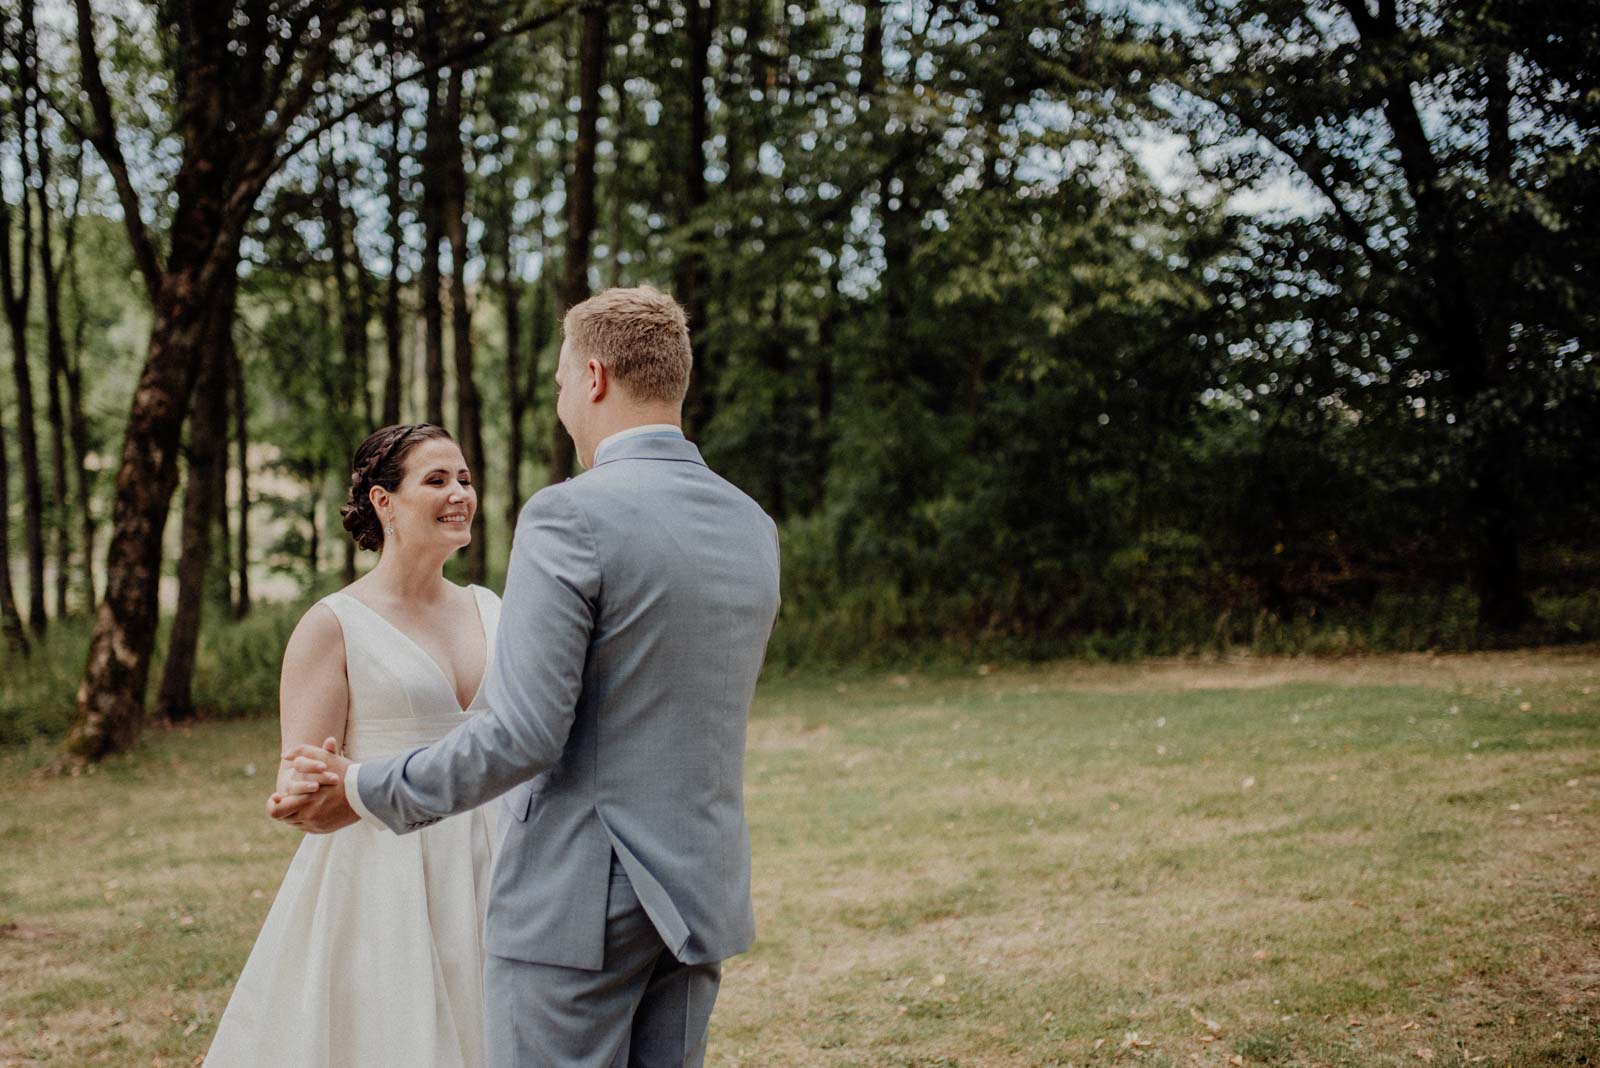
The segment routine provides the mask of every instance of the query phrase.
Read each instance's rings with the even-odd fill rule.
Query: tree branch
[[[1190,84],[1189,90],[1230,116],[1259,137],[1296,167],[1327,200],[1347,237],[1361,248],[1375,265],[1393,273],[1398,269],[1393,258],[1372,245],[1370,233],[1340,196],[1327,174],[1311,152],[1296,152],[1274,128],[1246,109],[1227,103],[1204,91],[1204,87]]]
[[[380,88],[362,95],[345,107],[324,119],[290,143],[279,153],[273,169],[290,159],[325,132],[370,107],[402,86],[481,54],[503,41],[537,30],[577,10],[612,7],[616,0],[562,0],[555,8],[512,24],[494,35],[483,35],[404,76]]]
[[[88,0],[75,0],[78,21],[77,32],[84,90],[90,99],[94,120],[89,139],[111,173],[118,195],[135,263],[144,279],[148,295],[153,306],[159,291],[163,270],[143,222],[139,197],[133,186],[118,137],[109,94],[101,76],[99,56],[93,33],[93,16]]]

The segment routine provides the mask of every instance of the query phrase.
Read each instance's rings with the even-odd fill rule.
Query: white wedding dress
[[[209,1068],[477,1068],[484,1064],[483,925],[497,840],[493,804],[403,836],[377,829],[363,821],[328,835],[306,835],[293,860],[235,988],[204,1063]],[[446,674],[423,649],[372,609],[347,594],[334,593],[320,601],[334,611],[343,629],[350,699],[343,751],[356,761],[399,753],[437,740],[478,709],[482,691],[464,711]],[[488,650],[492,653],[501,604],[491,591],[472,585]]]

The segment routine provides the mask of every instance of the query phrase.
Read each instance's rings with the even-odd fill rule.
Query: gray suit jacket
[[[538,492],[524,507],[515,532],[494,658],[482,688],[488,708],[430,747],[362,764],[356,783],[362,804],[395,832],[411,831],[506,794],[487,922],[487,949],[505,958],[584,969],[602,968],[609,870],[615,852],[666,947],[686,964],[713,962],[745,951],[753,939],[748,831],[743,808],[743,759],[748,711],[779,603],[779,552],[775,525],[753,500],[707,468],[696,447],[676,434],[653,433],[608,443],[591,471]]]

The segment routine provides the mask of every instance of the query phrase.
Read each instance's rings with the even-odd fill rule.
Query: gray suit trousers
[[[597,971],[526,962],[488,954],[486,965],[486,1024],[489,1068],[700,1068],[704,1060],[708,1027],[720,980],[721,963],[686,965],[673,958],[640,902],[620,864],[613,858],[608,894],[604,966]]]

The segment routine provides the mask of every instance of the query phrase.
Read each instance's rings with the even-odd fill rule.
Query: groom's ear
[[[604,399],[609,389],[609,376],[604,364],[598,360],[592,358],[587,361],[586,368],[592,377],[592,381],[589,390],[589,398],[591,402],[598,403]]]

